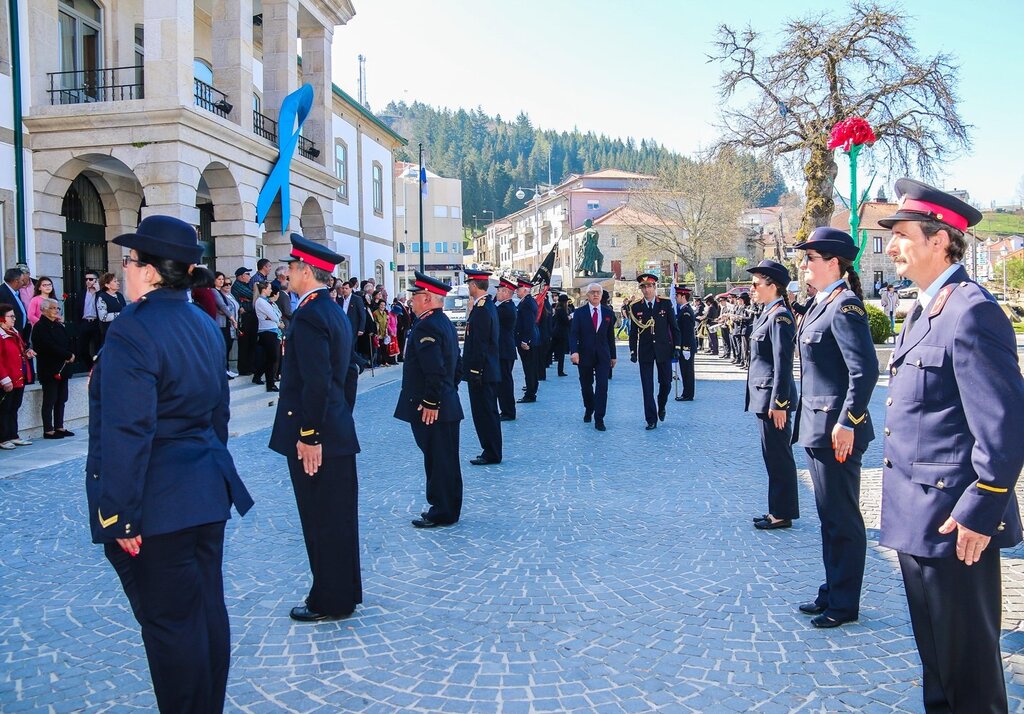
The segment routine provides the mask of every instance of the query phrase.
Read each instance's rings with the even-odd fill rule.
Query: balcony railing
[[[255,110],[253,112],[253,131],[258,135],[268,140],[273,143],[277,143],[277,122]]]
[[[105,68],[48,73],[50,101],[51,105],[57,105],[130,100],[143,98],[143,69],[140,65],[127,67]]]
[[[305,137],[300,135],[298,145],[299,154],[310,160],[315,160],[320,154],[320,150],[316,148],[315,142]]]
[[[233,107],[227,100],[227,95],[215,88],[198,79],[194,79],[194,92],[195,104],[223,118],[227,118]]]

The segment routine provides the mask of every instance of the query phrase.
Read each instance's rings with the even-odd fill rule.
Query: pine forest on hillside
[[[474,215],[489,222],[492,210],[499,218],[523,208],[525,202],[515,197],[516,189],[548,182],[550,156],[550,179],[555,185],[571,174],[581,174],[608,168],[613,168],[653,175],[663,168],[689,159],[666,149],[653,139],[615,139],[575,129],[570,133],[535,129],[526,113],[521,113],[511,122],[488,116],[479,108],[471,111],[439,109],[417,102],[410,104],[391,102],[379,115],[397,132],[409,140],[409,145],[396,153],[396,159],[416,163],[418,159],[418,142],[423,142],[427,169],[439,175],[462,179],[463,224],[472,228]],[[773,185],[764,190],[762,181],[754,177],[765,175],[753,157],[749,157],[751,181],[750,204],[762,206],[775,205],[786,187],[778,171],[772,171]]]

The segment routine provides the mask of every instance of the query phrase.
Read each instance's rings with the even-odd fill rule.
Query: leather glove
[[[630,361],[635,364],[638,360],[635,352],[630,354]]]

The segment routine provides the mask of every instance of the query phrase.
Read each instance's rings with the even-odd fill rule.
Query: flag
[[[536,321],[539,322],[543,311],[544,302],[546,299],[549,288],[554,265],[556,251],[559,241],[555,241],[549,253],[541,264],[532,281],[535,284],[542,283],[543,287],[538,295],[538,313]]]
[[[419,178],[421,186],[421,196],[425,198],[427,197],[427,174],[425,166],[422,162],[419,168]]]

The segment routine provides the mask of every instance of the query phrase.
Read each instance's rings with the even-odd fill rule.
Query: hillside
[[[407,148],[396,152],[396,159],[418,162],[418,142],[423,141],[427,168],[439,175],[462,179],[463,185],[463,223],[472,227],[474,214],[483,220],[484,210],[493,211],[498,218],[523,208],[524,202],[515,198],[516,189],[548,182],[550,165],[550,179],[555,185],[569,175],[611,168],[653,174],[687,158],[666,149],[653,139],[634,140],[609,137],[575,129],[571,132],[544,131],[533,127],[526,113],[521,113],[511,122],[487,115],[480,109],[439,109],[417,102],[410,105],[404,103],[390,104],[377,114],[410,142]],[[775,171],[774,186],[755,201],[758,205],[774,205],[785,189],[781,176]],[[751,156],[751,176],[762,175]]]
[[[1003,212],[984,212],[982,221],[976,227],[976,233],[986,236],[998,236],[1019,235],[1024,236],[1024,211],[1017,211],[1013,213]]]

